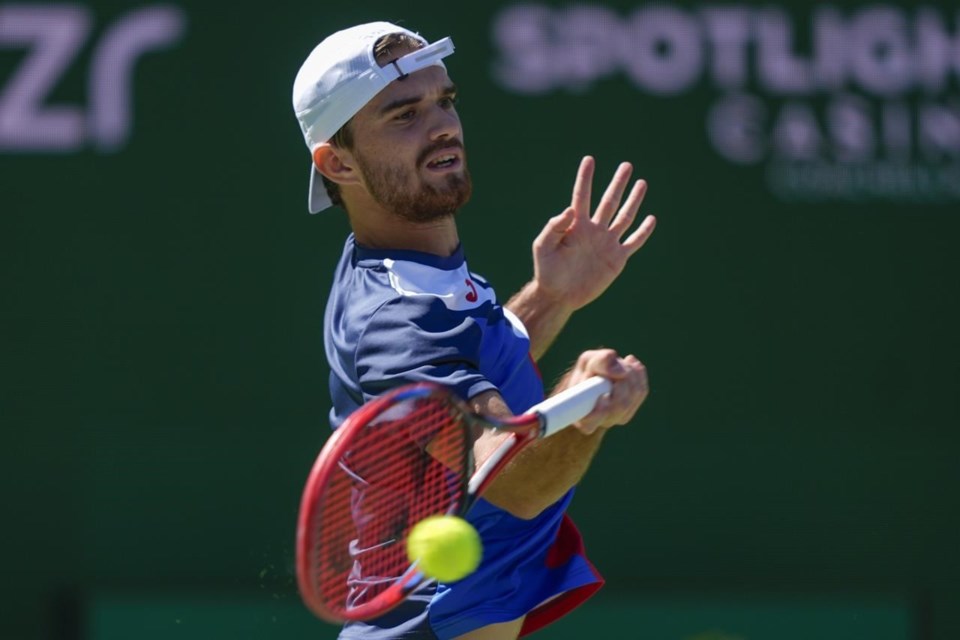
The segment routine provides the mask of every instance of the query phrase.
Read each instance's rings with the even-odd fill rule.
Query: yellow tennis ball
[[[479,535],[473,526],[464,519],[454,516],[439,515],[426,518],[417,523],[410,532],[407,543],[407,553],[411,562],[419,562],[418,567],[423,573],[442,582],[454,582],[462,579],[474,571],[479,564],[482,556],[482,545]]]

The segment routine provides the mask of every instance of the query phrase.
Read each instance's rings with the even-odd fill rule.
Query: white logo
[[[492,35],[498,54],[491,73],[504,88],[517,94],[538,95],[559,91],[582,93],[604,78],[622,76],[640,91],[673,100],[710,86],[719,94],[704,116],[706,138],[719,156],[737,165],[765,166],[768,187],[781,198],[844,199],[888,198],[909,200],[960,199],[960,13],[950,28],[942,10],[931,6],[901,7],[877,4],[845,11],[836,6],[816,5],[805,25],[777,6],[711,5],[690,8],[660,4],[641,6],[625,17],[605,7],[580,5],[562,9],[527,3],[508,7],[495,16]]]
[[[132,126],[132,88],[136,61],[144,54],[171,46],[179,40],[185,30],[186,20],[181,9],[168,5],[155,5],[136,9],[122,16],[107,27],[93,49],[87,77],[88,106],[48,104],[48,97],[76,60],[91,31],[93,21],[88,8],[78,4],[0,4],[0,49],[26,49],[27,53],[11,76],[0,85],[0,152],[43,152],[66,153],[76,151],[88,143],[103,152],[116,152],[128,142]]]

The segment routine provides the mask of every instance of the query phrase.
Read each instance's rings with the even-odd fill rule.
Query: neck
[[[350,223],[358,244],[373,249],[389,249],[417,251],[447,257],[453,254],[459,244],[459,237],[454,217],[450,216],[423,223],[411,222],[378,206],[350,207],[356,210],[349,213]]]

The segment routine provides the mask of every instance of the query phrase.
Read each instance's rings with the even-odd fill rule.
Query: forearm
[[[521,518],[531,519],[558,500],[582,479],[598,448],[606,429],[599,429],[588,436],[575,428],[569,428],[548,438],[533,442],[518,453],[494,478],[483,494],[485,499]],[[507,416],[511,413],[499,393],[487,392],[472,399],[470,403],[475,411],[488,415]],[[508,435],[485,431],[474,445],[475,458],[478,465],[488,458]]]
[[[534,360],[539,360],[546,352],[574,312],[565,305],[563,300],[546,295],[534,280],[527,284],[507,302],[506,307],[522,321],[530,337],[530,352]]]
[[[600,429],[587,436],[576,429],[570,428],[549,438],[532,443],[524,449],[502,469],[482,495],[485,499],[521,518],[532,519],[545,509],[559,500],[582,479],[600,445],[605,429]]]

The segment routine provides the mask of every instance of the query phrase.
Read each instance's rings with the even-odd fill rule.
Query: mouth
[[[445,150],[436,154],[426,162],[425,166],[430,171],[436,173],[444,173],[459,170],[463,164],[463,160],[460,151]]]

